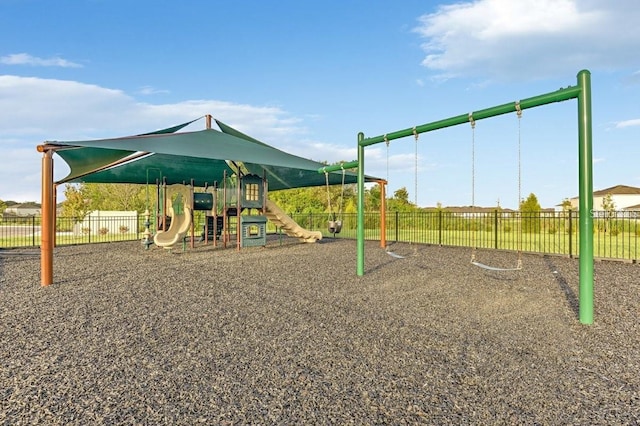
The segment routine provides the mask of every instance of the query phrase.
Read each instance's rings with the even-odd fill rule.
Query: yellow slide
[[[310,231],[303,228],[299,225],[281,209],[274,203],[267,199],[266,204],[266,217],[277,226],[281,228],[287,235],[298,238],[302,241],[312,243],[322,239],[322,233],[319,231]]]
[[[173,207],[169,205],[169,214],[171,217],[171,221],[169,229],[165,231],[158,231],[154,237],[154,242],[157,246],[167,248],[165,249],[170,249],[177,243],[183,240],[184,237],[191,227],[192,216],[190,206],[184,205],[182,214],[175,214]]]

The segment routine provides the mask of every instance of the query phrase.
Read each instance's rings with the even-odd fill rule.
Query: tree
[[[389,211],[408,212],[416,210],[414,204],[409,201],[409,193],[405,187],[402,187],[394,192],[394,197],[387,200],[387,207]]]
[[[611,194],[607,194],[603,197],[601,205],[602,209],[609,214],[613,213],[616,209],[615,203],[613,199]]]
[[[0,200],[0,222],[4,216],[4,211],[6,210],[7,206],[7,204],[2,200]]]
[[[62,217],[71,217],[75,218],[80,222],[90,210],[90,202],[84,196],[82,189],[83,184],[75,185],[67,184],[64,191],[65,200],[62,204]]]
[[[379,211],[381,203],[381,188],[379,184],[376,184],[369,189],[365,191],[365,211]]]
[[[607,194],[603,197],[601,205],[602,209],[605,213],[604,232],[607,232],[611,227],[611,219],[615,216],[616,206],[611,194]]]
[[[541,207],[535,194],[531,193],[526,200],[520,202],[520,207],[522,226],[523,232],[537,233],[540,232],[540,215]]]
[[[408,191],[406,187],[402,187],[400,188],[394,192],[394,199],[398,200],[400,202],[407,204],[409,203],[409,195]]]
[[[85,198],[89,201],[91,210],[118,210],[129,211],[133,210],[143,212],[147,207],[147,189],[145,185],[133,184],[114,184],[93,183],[83,185],[81,190]]]

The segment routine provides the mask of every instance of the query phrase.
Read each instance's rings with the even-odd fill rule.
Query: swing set
[[[577,85],[514,102],[504,104],[465,114],[460,115],[374,137],[365,138],[364,133],[360,132],[357,139],[358,161],[350,163],[350,167],[358,167],[358,183],[357,194],[358,200],[357,223],[357,265],[356,272],[358,276],[364,276],[364,187],[365,147],[413,135],[417,138],[419,134],[467,123],[471,123],[473,130],[476,121],[515,112],[521,117],[522,110],[577,98],[578,110],[579,208],[580,251],[579,264],[579,321],[584,324],[593,324],[593,289],[594,279],[593,220],[591,213],[593,206],[592,139],[591,90],[591,78],[589,70],[582,70],[577,75]],[[472,255],[472,263],[476,266],[491,270],[510,270],[485,265],[475,259],[475,246]],[[521,254],[521,242],[518,242],[518,264],[512,270],[522,269]],[[324,173],[340,169],[335,166],[324,167]],[[521,182],[520,159],[518,169],[519,193]],[[519,131],[519,154],[520,158],[520,129]],[[476,137],[472,131],[472,139]]]

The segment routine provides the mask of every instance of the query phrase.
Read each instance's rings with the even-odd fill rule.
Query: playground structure
[[[180,242],[186,242],[188,232],[192,248],[194,246],[196,234],[194,227],[193,215],[194,211],[204,211],[205,219],[200,241],[205,243],[212,242],[215,247],[220,239],[225,249],[235,238],[236,248],[266,246],[266,224],[268,220],[288,235],[299,239],[303,242],[312,243],[322,239],[322,232],[305,230],[275,204],[267,198],[267,180],[252,174],[244,175],[240,173],[224,177],[221,187],[217,182],[204,188],[204,192],[195,192],[194,186],[181,184],[168,185],[163,182],[162,189],[158,188],[158,197],[155,212],[156,232],[152,239],[156,246],[170,249]],[[146,241],[142,241],[148,249],[151,232],[145,231]]]
[[[579,265],[579,321],[584,324],[593,324],[593,275],[594,270],[593,241],[593,219],[591,215],[593,208],[592,138],[591,95],[591,86],[590,71],[582,70],[577,75],[577,85],[522,100],[468,113],[374,137],[365,138],[364,133],[360,132],[357,137],[358,161],[348,165],[352,167],[358,167],[357,260],[356,272],[358,276],[364,275],[364,189],[365,147],[376,144],[458,125],[552,103],[573,99],[577,99],[578,107],[579,207],[580,250]],[[325,167],[324,172],[338,170],[346,165]]]
[[[228,190],[221,199],[216,191],[216,203],[212,202],[212,194],[194,193],[191,202],[191,213],[195,210],[211,210],[203,205],[209,203],[216,208],[221,201],[223,208],[207,213],[205,228],[214,228],[213,241],[220,235],[224,244],[230,242],[231,234],[236,236],[237,247],[264,244],[268,209],[266,201],[266,182],[269,177],[269,191],[324,185],[324,180],[316,173],[322,163],[287,153],[255,139],[217,120],[218,130],[212,128],[212,116],[206,115],[189,122],[152,132],[117,138],[65,141],[46,141],[36,147],[42,155],[42,222],[40,238],[41,266],[41,286],[53,285],[53,251],[55,243],[57,186],[67,183],[112,183],[149,184],[151,174],[156,176],[156,182],[189,185],[193,188],[204,188],[206,193],[211,182],[221,182],[223,191]],[[321,234],[304,232],[280,211],[271,208],[272,219],[284,232],[309,242],[319,240]],[[54,153],[62,158],[70,168],[69,175],[54,182],[53,163]],[[346,176],[331,172],[329,179],[332,185],[342,181],[351,184],[357,183],[357,173],[348,172]],[[152,212],[145,212],[145,244],[150,245]],[[180,131],[201,118],[206,118],[206,129],[197,131]],[[167,238],[167,246],[171,245],[170,233],[179,237],[184,232],[178,227],[158,239]],[[169,232],[166,215],[169,211],[168,207],[162,210],[162,232]],[[232,180],[234,174],[239,181],[233,190],[227,181],[229,175]],[[227,197],[234,198],[234,193],[239,203],[228,201]],[[378,178],[366,177],[369,182],[377,182]],[[191,220],[191,236],[195,235]],[[206,231],[203,238],[208,239],[210,234]],[[259,181],[251,182],[254,175]]]

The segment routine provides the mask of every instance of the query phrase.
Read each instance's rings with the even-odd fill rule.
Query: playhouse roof
[[[194,121],[146,134],[109,139],[74,141],[48,141],[47,145],[56,147],[56,152],[70,166],[70,174],[56,183],[75,182],[98,183],[133,183],[142,184],[165,180],[168,184],[193,182],[197,186],[211,185],[215,182],[222,182],[225,172],[231,176],[240,164],[250,173],[267,177],[271,190],[325,185],[325,175],[317,172],[324,164],[284,152],[248,136],[216,120],[221,131],[210,129],[188,132],[177,132]],[[338,184],[342,183],[342,171],[329,173],[329,184]],[[357,173],[346,171],[344,178],[345,183],[356,183]],[[365,180],[371,182],[380,179],[366,176]]]

